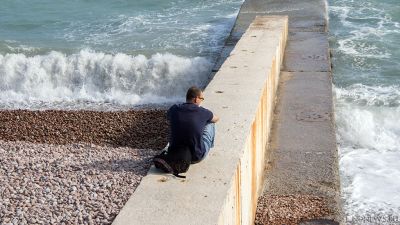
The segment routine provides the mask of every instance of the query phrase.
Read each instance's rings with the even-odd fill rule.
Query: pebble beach
[[[124,111],[114,112],[76,111],[37,111],[18,110],[0,112],[0,193],[0,224],[110,224],[132,194],[151,165],[151,158],[167,144],[168,126],[165,116],[165,111],[157,110]]]
[[[329,214],[329,209],[325,203],[323,198],[314,196],[304,195],[270,195],[272,196],[262,195],[258,200],[258,204],[255,221],[255,225],[273,225],[282,224],[289,225],[308,224],[305,222],[309,219],[319,218]],[[310,223],[313,224],[332,224],[325,221],[322,223]]]

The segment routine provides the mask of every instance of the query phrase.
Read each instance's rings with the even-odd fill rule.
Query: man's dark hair
[[[195,86],[193,86],[189,88],[186,95],[186,100],[190,100],[200,96],[201,92],[201,89],[200,89]]]

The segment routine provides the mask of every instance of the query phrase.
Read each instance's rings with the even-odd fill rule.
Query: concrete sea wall
[[[164,176],[151,169],[115,220],[114,224],[272,224],[339,224],[341,219],[340,188],[333,108],[331,70],[327,29],[327,4],[325,0],[246,0],[241,8],[236,22],[210,77],[211,81],[205,91],[206,100],[203,104],[222,118],[217,125],[216,144],[205,161],[191,167],[186,180],[177,179],[172,176]]]
[[[159,174],[153,169],[144,177],[139,186],[114,221],[113,225],[140,224],[196,224],[200,225],[211,224],[253,224],[257,205],[258,194],[261,193],[265,167],[265,158],[272,122],[272,118],[279,78],[280,69],[288,33],[288,18],[284,16],[265,16],[256,18],[241,37],[206,89],[204,93],[206,100],[203,107],[208,108],[221,117],[217,125],[216,143],[206,160],[196,165],[192,165],[185,180],[180,179],[164,174]]]
[[[276,109],[273,118],[273,124],[266,165],[268,165],[263,192],[259,200],[256,219],[256,224],[337,224],[341,222],[340,187],[333,107],[332,79],[328,37],[328,6],[326,0],[247,0],[243,5],[237,21],[243,26],[258,15],[287,15],[289,19],[289,34],[282,64]]]

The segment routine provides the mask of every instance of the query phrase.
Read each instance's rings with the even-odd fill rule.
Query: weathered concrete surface
[[[264,224],[296,224],[302,220],[318,219],[305,224],[320,224],[321,220],[336,224],[341,221],[340,191],[339,184],[337,150],[336,144],[333,111],[333,102],[331,78],[331,67],[327,34],[326,5],[324,0],[247,0],[243,6],[238,19],[244,24],[254,16],[261,14],[282,14],[289,15],[289,36],[282,66],[279,86],[277,107],[275,111],[269,149],[266,163],[267,169],[263,194],[264,198],[280,196],[313,196],[323,198],[329,212],[319,215],[315,218],[300,217],[295,211],[291,214],[285,213],[274,219],[268,218],[268,207],[257,209],[257,219],[257,223]],[[243,27],[239,26],[235,31],[239,34]]]
[[[289,15],[289,31],[292,32],[298,31],[305,32],[303,31],[327,32],[327,18],[326,16],[327,4],[325,0],[247,0],[243,3],[234,26],[229,37],[228,38],[223,49],[220,57],[213,69],[214,73],[209,77],[213,77],[232,50],[238,41],[249,26],[256,16],[275,15]],[[320,62],[316,62],[320,67],[327,68],[326,64]],[[327,41],[324,40],[318,44],[328,45]],[[310,50],[318,49],[318,45],[310,48]],[[317,44],[316,39],[308,41]],[[315,55],[311,57],[319,57]],[[326,56],[318,56],[322,58]]]
[[[331,213],[320,218],[340,220],[338,167],[335,134],[332,130],[333,108],[331,90],[331,78],[329,72],[281,72],[281,80],[279,86],[278,103],[274,117],[269,160],[270,168],[267,172],[263,194],[270,196],[302,195],[323,197]],[[285,217],[289,215],[281,215]]]
[[[158,174],[153,170],[142,180],[139,186],[114,221],[113,225],[141,224],[158,224],[167,225],[171,224],[196,225],[219,224],[223,225],[236,224],[253,224],[257,205],[258,195],[261,191],[263,182],[266,147],[272,122],[272,117],[279,77],[281,62],[287,38],[288,18],[281,16],[276,17],[258,17],[243,35],[204,92],[206,99],[204,105],[222,118],[217,124],[216,141],[214,147],[203,162],[191,166],[185,180]]]
[[[266,184],[266,191],[272,194],[276,194],[307,193],[307,194],[324,193],[325,189],[316,188],[320,183],[327,184],[332,184],[335,179],[336,161],[332,160],[330,156],[335,154],[335,137],[333,132],[331,132],[332,105],[331,96],[328,92],[331,90],[330,77],[326,72],[312,73],[302,73],[282,72],[281,75],[280,97],[274,120],[276,124],[271,143],[273,148],[271,155],[273,166]],[[315,88],[308,88],[312,86]],[[333,187],[326,187],[330,189]]]
[[[246,0],[241,8],[235,25],[231,33],[230,40],[238,40],[256,16],[265,15],[289,15],[289,31],[314,31],[325,32],[327,28],[326,26],[327,22],[326,13],[327,8],[326,1],[322,0]]]
[[[328,40],[327,33],[323,32],[290,32],[288,39],[288,44],[285,53],[282,67],[282,71],[315,72],[331,72],[331,64],[329,58],[329,44]]]

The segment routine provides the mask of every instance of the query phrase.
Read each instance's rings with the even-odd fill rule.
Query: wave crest
[[[337,103],[341,104],[346,102],[355,104],[359,106],[377,106],[400,107],[400,87],[396,85],[388,86],[369,86],[361,84],[354,84],[346,88],[335,88]]]
[[[160,101],[164,101],[170,98],[181,98],[189,86],[194,85],[203,86],[212,64],[205,58],[201,57],[187,58],[169,54],[156,54],[148,58],[143,55],[132,56],[120,53],[114,55],[82,49],[78,54],[68,55],[54,51],[46,55],[39,55],[28,57],[23,54],[12,54],[0,55],[0,104],[12,108],[29,107],[34,102],[66,102],[83,101],[100,103],[105,102],[124,105],[154,103]]]

